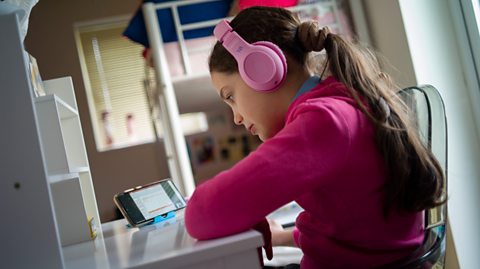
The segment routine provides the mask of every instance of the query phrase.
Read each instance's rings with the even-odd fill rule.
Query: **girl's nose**
[[[239,113],[233,112],[234,116],[234,123],[237,125],[241,125],[243,121],[243,118]]]

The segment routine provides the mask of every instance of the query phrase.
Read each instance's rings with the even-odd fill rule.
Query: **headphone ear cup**
[[[287,68],[286,58],[280,48],[271,42],[263,41],[252,43],[248,52],[239,65],[239,71],[242,78],[246,83],[248,85],[253,89],[260,92],[270,92],[278,89],[286,78]]]

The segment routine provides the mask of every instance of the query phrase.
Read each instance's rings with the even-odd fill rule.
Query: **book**
[[[33,89],[36,97],[43,96],[45,95],[45,92],[43,84],[36,59],[31,55],[29,54],[29,63],[31,79]]]

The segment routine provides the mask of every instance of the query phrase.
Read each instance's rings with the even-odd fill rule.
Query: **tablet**
[[[139,186],[114,195],[114,202],[122,214],[131,226],[136,227],[153,222],[156,217],[160,216],[164,216],[169,213],[185,207],[186,203],[183,197],[178,190],[171,179],[166,179],[154,182],[143,186]]]

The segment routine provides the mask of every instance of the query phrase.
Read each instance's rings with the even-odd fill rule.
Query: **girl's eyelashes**
[[[222,96],[224,101],[227,102],[233,102],[233,94],[225,92]]]
[[[229,101],[233,101],[233,94],[232,94],[224,88],[222,88],[220,92],[220,95],[224,101],[228,102]]]
[[[229,94],[226,94],[224,99],[227,101],[233,101],[233,95]]]

